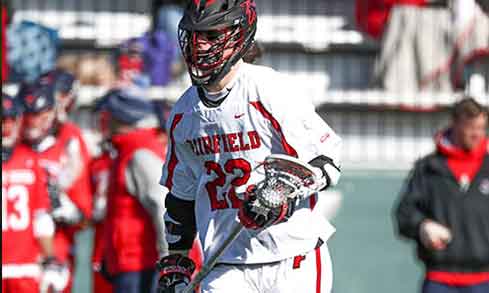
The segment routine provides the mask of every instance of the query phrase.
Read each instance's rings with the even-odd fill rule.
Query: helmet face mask
[[[187,8],[179,25],[179,43],[193,83],[198,86],[215,84],[221,80],[230,70],[233,65],[242,57],[253,41],[256,30],[256,12],[253,0],[237,0],[233,2],[229,0],[216,0],[214,1],[192,1]]]
[[[24,117],[24,125],[22,134],[23,140],[30,144],[36,144],[42,141],[46,137],[48,136],[50,131],[54,125],[56,116],[56,112],[54,108],[50,108],[52,109],[47,109],[41,112],[35,113],[26,113]]]

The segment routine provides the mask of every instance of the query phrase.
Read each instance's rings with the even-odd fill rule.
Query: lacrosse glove
[[[54,257],[46,257],[41,263],[42,272],[40,282],[40,292],[51,292],[49,291],[51,288],[52,292],[62,292],[67,286],[69,281],[70,273],[67,265],[62,263]]]
[[[266,228],[273,225],[287,220],[292,215],[295,210],[296,204],[296,199],[289,199],[280,206],[272,208],[264,207],[259,201],[256,195],[256,185],[250,185],[247,189],[244,201],[238,213],[238,218],[243,226],[248,229],[257,229]]]
[[[190,283],[192,275],[195,270],[195,263],[191,259],[180,254],[173,254],[162,258],[157,264],[157,268],[160,272],[160,276],[158,286],[158,293],[175,293],[182,292],[187,286]]]

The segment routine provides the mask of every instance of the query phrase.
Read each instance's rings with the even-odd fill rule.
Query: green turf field
[[[392,207],[397,198],[405,173],[391,173],[383,172],[367,173],[353,172],[350,174],[346,173],[341,179],[340,188],[343,194],[343,203],[334,221],[337,231],[329,242],[334,266],[334,293],[415,293],[419,287],[422,271],[415,261],[412,243],[407,243],[396,238],[392,221]]]
[[[412,245],[399,240],[395,237],[392,221],[392,207],[397,197],[405,173],[394,172],[351,172],[345,171],[338,189],[343,193],[343,203],[333,222],[338,230],[328,243],[332,254],[334,269],[334,293],[415,293],[419,287],[419,281],[422,275],[421,269],[415,262]],[[78,268],[75,281],[75,293],[81,293],[90,292],[90,276],[88,271],[89,267],[91,243],[90,244],[91,231],[86,231],[78,238]]]

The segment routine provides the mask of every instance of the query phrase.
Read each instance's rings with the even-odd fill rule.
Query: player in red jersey
[[[22,135],[24,143],[37,153],[41,167],[47,171],[50,190],[50,197],[52,208],[51,214],[57,225],[55,236],[55,254],[61,261],[69,266],[72,272],[73,258],[72,252],[75,234],[91,215],[91,195],[88,168],[89,156],[87,148],[82,139],[79,128],[68,122],[60,124],[56,117],[55,98],[56,88],[52,84],[39,82],[33,86],[23,86],[19,92],[19,96],[25,108],[25,121]],[[70,282],[65,292],[70,292],[71,282],[71,277]]]
[[[53,255],[53,245],[54,223],[48,212],[49,204],[45,175],[39,166],[35,155],[29,148],[17,143],[21,129],[22,119],[22,108],[18,100],[2,93],[2,293],[13,292],[32,292],[37,293],[50,287],[56,290],[61,290],[67,283],[67,271],[62,268]]]

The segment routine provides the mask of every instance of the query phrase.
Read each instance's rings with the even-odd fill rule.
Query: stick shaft
[[[222,244],[202,267],[201,269],[189,284],[183,291],[182,293],[192,293],[197,286],[210,272],[213,268],[217,262],[219,258],[229,246],[237,237],[241,231],[242,231],[243,227],[240,223],[236,223],[228,237],[224,240]]]

